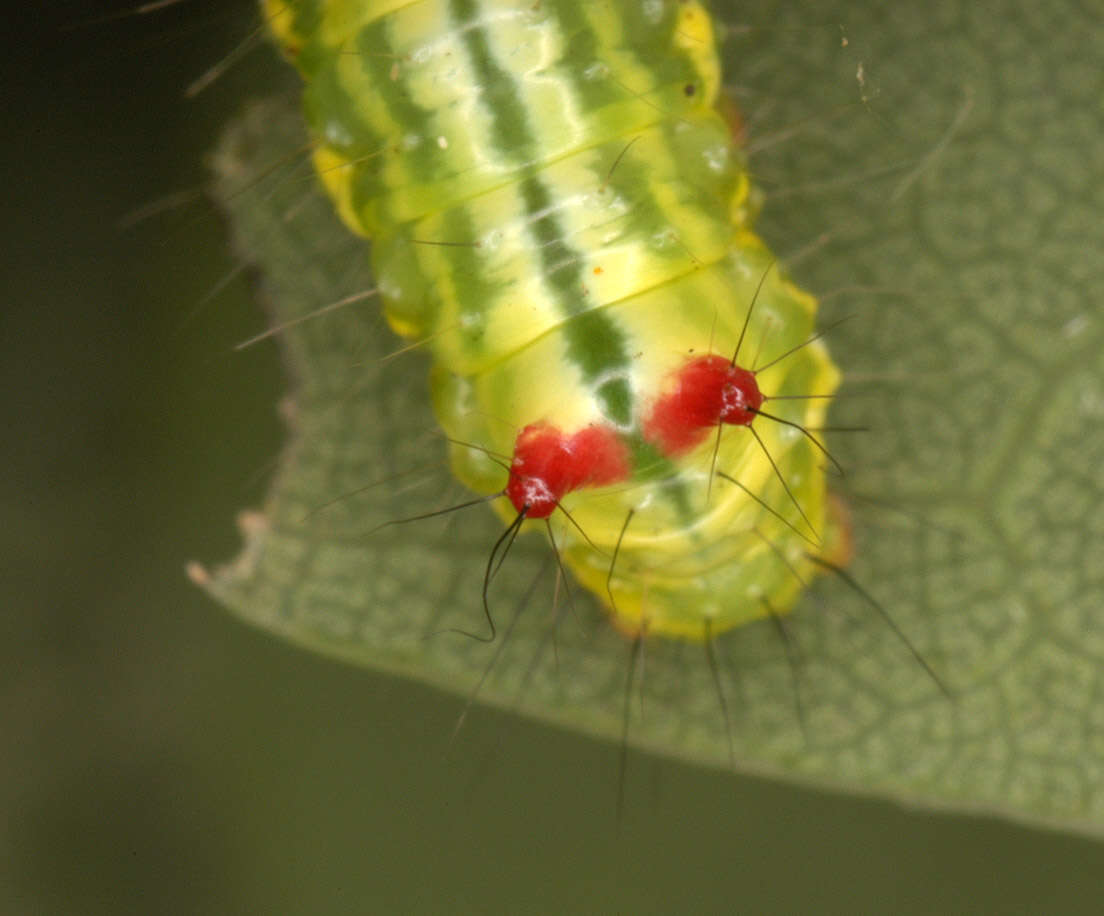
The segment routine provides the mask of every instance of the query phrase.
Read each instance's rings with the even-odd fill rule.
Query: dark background
[[[94,23],[104,6],[63,2],[35,22],[14,23],[5,82],[5,261],[0,353],[5,413],[0,501],[3,685],[0,691],[0,913],[693,912],[1097,912],[1104,860],[1099,844],[989,820],[919,812],[631,755],[625,822],[614,823],[617,748],[478,709],[455,746],[447,742],[463,700],[310,656],[242,626],[188,583],[186,560],[222,561],[237,549],[234,514],[259,503],[281,433],[273,407],[284,386],[274,347],[232,353],[230,345],[262,326],[244,274],[211,299],[206,295],[235,269],[220,220],[202,200],[125,227],[125,217],[170,193],[203,185],[203,155],[245,99],[280,88],[269,50],[255,50],[195,101],[183,98],[184,87],[224,56],[257,24],[249,4],[191,3],[157,14]]]

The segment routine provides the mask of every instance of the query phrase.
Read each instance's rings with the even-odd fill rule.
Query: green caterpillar
[[[610,0],[264,0],[265,15],[276,40],[301,72],[317,171],[346,224],[372,241],[376,281],[392,328],[432,351],[432,402],[450,445],[454,474],[475,492],[504,495],[493,503],[513,534],[522,527],[544,523],[565,566],[603,601],[622,631],[700,640],[757,618],[788,611],[822,559],[838,557],[845,534],[828,506],[821,444],[809,430],[820,426],[840,375],[814,332],[816,301],[772,269],[773,257],[750,228],[752,195],[742,155],[717,107],[721,79],[710,16],[698,2]],[[816,395],[775,401],[763,420],[761,389],[771,395]]]

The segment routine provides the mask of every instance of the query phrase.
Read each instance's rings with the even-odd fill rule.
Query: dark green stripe
[[[655,121],[679,117],[689,111],[702,108],[702,75],[694,68],[692,55],[676,47],[675,41],[679,4],[669,2],[664,5],[664,14],[658,22],[651,22],[643,15],[626,10],[622,18],[623,40],[616,46],[620,56],[631,56],[626,69],[649,71],[652,75],[652,86],[656,89],[666,85],[694,84],[698,92],[692,100],[680,94],[673,99],[678,108],[662,109],[654,99]],[[562,69],[571,79],[573,93],[589,114],[605,106],[633,99],[634,87],[621,83],[621,75],[611,69],[611,79],[597,79],[589,72],[596,62],[610,63],[610,54],[602,37],[586,24],[587,0],[542,0],[542,8],[555,16],[560,30],[566,37]]]
[[[529,223],[529,231],[537,245],[546,282],[555,293],[563,311],[571,317],[562,327],[568,356],[579,368],[585,380],[590,384],[614,370],[628,367],[629,362],[624,332],[603,312],[598,310],[584,289],[583,256],[564,242],[562,229],[551,211],[552,203],[546,187],[535,176],[522,179],[520,187],[529,214],[539,214]],[[625,426],[632,421],[632,393],[624,377],[604,382],[597,390],[605,415],[616,424]]]
[[[494,145],[504,158],[522,163],[531,162],[535,157],[536,144],[528,122],[527,111],[519,96],[516,81],[494,61],[485,28],[478,24],[479,0],[454,0],[451,4],[453,21],[463,39],[472,69],[476,76],[482,106],[491,114]]]
[[[456,297],[459,310],[457,327],[453,332],[460,336],[462,349],[469,354],[481,354],[486,352],[488,342],[486,336],[487,303],[492,302],[500,289],[498,284],[490,279],[492,275],[487,266],[487,257],[476,247],[462,244],[445,250],[450,264],[449,269],[454,283],[463,285],[463,295]],[[464,207],[454,207],[444,215],[441,230],[445,239],[464,240],[474,238],[477,233],[469,210]]]
[[[377,86],[393,85],[391,90],[379,93],[386,106],[388,115],[398,124],[398,136],[415,135],[425,138],[435,133],[433,126],[436,121],[436,112],[417,104],[406,89],[405,68],[399,67],[399,81],[393,80],[394,59],[382,50],[392,48],[389,19],[382,19],[370,23],[355,36],[355,46],[362,69]],[[423,181],[432,181],[446,172],[447,160],[432,143],[423,142],[410,149],[404,149],[402,155],[409,172]]]
[[[562,312],[571,318],[563,326],[568,356],[577,366],[588,384],[630,364],[624,332],[586,298],[583,273],[584,256],[565,242],[563,229],[554,215],[551,196],[532,165],[519,176],[521,194],[529,217],[528,230],[539,252],[545,283],[556,297]],[[461,30],[469,59],[481,91],[481,101],[491,117],[493,144],[504,159],[533,164],[538,158],[536,141],[529,124],[528,113],[518,93],[516,80],[494,60],[485,28],[477,27],[478,4],[472,0],[452,0],[453,24]],[[632,420],[632,395],[626,378],[614,378],[596,389],[605,415],[615,424],[626,425]]]

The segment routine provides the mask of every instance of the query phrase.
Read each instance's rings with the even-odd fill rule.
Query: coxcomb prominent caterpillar
[[[816,301],[787,281],[750,225],[749,182],[742,154],[717,107],[720,75],[710,15],[698,2],[565,0],[267,0],[263,8],[272,33],[301,73],[317,172],[347,225],[370,240],[377,283],[391,327],[432,352],[432,403],[451,444],[453,473],[476,493],[502,495],[492,503],[514,533],[525,525],[546,525],[563,565],[603,601],[623,631],[702,640],[753,619],[787,612],[838,538],[826,494],[823,447],[815,435],[840,376],[815,332]]]

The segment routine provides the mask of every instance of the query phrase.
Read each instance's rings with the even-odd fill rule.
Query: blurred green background
[[[1104,850],[1098,843],[985,819],[918,811],[689,767],[632,753],[621,829],[615,822],[617,748],[478,708],[454,745],[447,740],[464,701],[423,687],[340,666],[243,627],[186,581],[185,561],[226,559],[237,549],[234,515],[259,503],[281,435],[274,408],[284,386],[274,348],[230,351],[263,322],[244,275],[207,303],[204,296],[235,268],[219,218],[202,202],[125,228],[120,220],[168,193],[204,183],[203,155],[245,99],[274,90],[270,52],[257,49],[198,99],[184,100],[183,88],[234,48],[256,23],[249,4],[187,3],[162,14],[85,25],[103,6],[61,3],[12,40],[5,83],[7,216],[0,366],[7,398],[2,487],[4,666],[2,702],[0,913],[344,913],[951,912],[1097,912],[1104,895]]]

